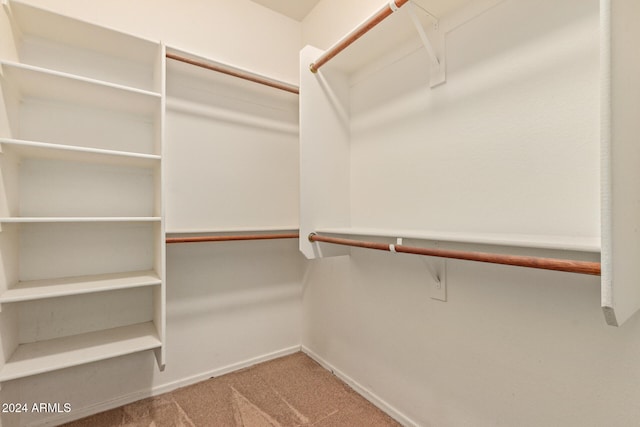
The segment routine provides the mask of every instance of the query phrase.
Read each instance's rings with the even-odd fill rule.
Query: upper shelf
[[[137,87],[149,90],[159,90],[159,82],[153,78],[160,64],[160,47],[159,43],[84,22],[17,1],[2,0],[11,21],[17,57],[19,62],[70,73]]]
[[[331,59],[331,67],[346,73],[351,74],[368,66],[380,58],[388,56],[403,56],[422,47],[421,35],[417,31],[409,10],[413,9],[416,20],[427,33],[433,29],[442,34],[504,0],[413,0],[377,23],[369,22],[377,15],[385,10],[390,11],[391,7],[386,4],[377,12],[344,36],[325,52],[329,52],[348,40],[357,37],[355,41],[346,48],[343,54],[338,54]],[[363,28],[366,34],[362,33]]]
[[[162,217],[0,217],[0,223],[14,223],[18,224],[37,223],[102,223],[125,222],[129,223],[134,222],[160,222]]]
[[[10,12],[22,35],[32,35],[55,41],[63,44],[93,51],[127,60],[133,60],[151,63],[157,58],[157,42],[126,34],[113,29],[105,28],[59,14],[51,11],[14,0],[10,1],[2,0],[3,5],[10,8]]]
[[[170,60],[188,64],[192,67],[196,67],[210,71],[220,73],[243,80],[248,81],[294,94],[299,95],[299,89],[296,85],[266,76],[256,72],[204,58],[197,55],[169,47],[167,47],[166,57]]]
[[[165,234],[174,236],[183,235],[206,234],[213,234],[217,235],[232,234],[261,233],[288,232],[298,232],[299,226],[297,225],[285,225],[281,226],[272,226],[250,227],[237,227],[221,228],[199,229],[167,229]]]
[[[135,114],[150,115],[156,114],[159,109],[161,97],[160,93],[141,90],[81,77],[22,64],[13,63],[8,61],[0,61],[4,79],[16,88],[21,97],[27,97],[51,99],[60,102],[67,102]]]
[[[254,72],[205,58],[167,46],[167,60],[166,64],[167,76],[166,93],[168,110],[186,112],[190,114],[262,128],[266,128],[287,133],[298,133],[298,87],[286,82],[277,80]]]

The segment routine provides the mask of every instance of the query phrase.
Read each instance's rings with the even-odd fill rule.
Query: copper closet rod
[[[389,4],[384,7],[353,31],[346,36],[335,45],[323,53],[317,60],[310,64],[310,71],[316,73],[318,69],[373,28],[393,13],[394,11]],[[393,0],[397,8],[404,6],[409,0]]]
[[[170,53],[166,53],[167,58],[203,68],[232,76],[257,83],[296,94],[299,94],[299,88],[296,86],[270,79],[245,71],[237,69],[233,67],[216,64],[195,60]]]
[[[601,272],[601,263],[593,262],[533,257],[497,254],[478,252],[473,252],[414,247],[402,245],[391,245],[383,243],[372,242],[322,236],[312,233],[307,238],[312,242],[321,242],[356,247],[379,250],[421,255],[464,260],[542,269],[600,276]]]
[[[210,242],[238,241],[255,240],[285,239],[295,238],[299,237],[299,233],[284,233],[280,234],[257,234],[235,235],[198,236],[196,237],[178,237],[166,238],[166,244],[177,243],[187,243]]]

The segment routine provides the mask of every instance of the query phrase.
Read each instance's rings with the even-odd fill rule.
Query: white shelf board
[[[9,61],[0,61],[4,78],[16,87],[22,97],[44,98],[60,102],[66,102],[125,112],[129,113],[151,115],[157,113],[160,107],[161,94],[97,80]]]
[[[398,238],[416,239],[447,242],[481,244],[516,247],[546,249],[573,251],[595,253],[600,253],[600,238],[595,238],[567,236],[512,235],[507,234],[469,233],[397,229],[359,228],[343,228],[321,228],[315,231],[319,233],[349,236],[368,236]]]
[[[0,295],[0,304],[34,300],[107,291],[148,286],[161,285],[161,280],[155,271],[135,271],[133,272],[118,273],[51,279],[20,282],[15,287],[6,291]]]
[[[284,232],[296,232],[300,229],[298,225],[289,225],[287,226],[272,226],[250,227],[236,227],[213,229],[178,229],[166,230],[166,235],[198,234],[230,234],[239,233]]]
[[[151,322],[132,325],[49,340],[19,345],[17,349],[6,363],[0,372],[0,381],[7,381],[61,369],[161,347],[162,343],[158,337],[155,325]]]
[[[82,162],[90,162],[147,168],[155,167],[161,159],[161,156],[152,154],[136,153],[102,149],[55,144],[41,142],[21,140],[5,138],[0,138],[0,143],[17,154],[24,157],[41,158]]]
[[[209,58],[184,50],[167,45],[166,53],[183,57],[188,59],[242,74],[247,74],[256,77],[268,80],[274,83],[298,89],[298,85],[294,82],[286,81],[262,74],[256,70],[247,68],[230,63],[222,62]],[[207,79],[212,71],[186,63],[167,58],[167,72],[174,73],[184,74],[196,79],[204,77]],[[257,83],[229,76],[235,83],[255,85]],[[271,91],[275,88],[270,88],[260,85],[265,90]],[[290,93],[285,95],[297,97],[297,94]],[[284,95],[284,92],[279,94]]]
[[[108,28],[98,26],[38,7],[17,1],[9,1],[11,16],[22,34],[35,36],[83,49],[89,50],[131,61],[151,63],[157,59],[158,42],[145,39]]]
[[[0,223],[72,223],[89,222],[93,223],[98,222],[160,222],[162,217],[5,217],[0,219]]]

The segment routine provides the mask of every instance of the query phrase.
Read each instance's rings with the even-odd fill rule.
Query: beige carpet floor
[[[228,427],[343,426],[365,426],[369,427],[400,426],[394,420],[372,405],[348,386],[303,353],[297,353],[292,355],[256,365],[246,369],[208,380],[162,395],[130,404],[67,424],[68,427],[105,427],[109,426],[144,427],[217,427]]]

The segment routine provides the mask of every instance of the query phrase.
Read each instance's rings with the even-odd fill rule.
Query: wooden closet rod
[[[281,234],[257,234],[235,235],[222,235],[208,236],[186,237],[176,237],[166,238],[166,244],[177,243],[187,243],[210,242],[238,241],[253,240],[285,239],[295,238],[299,238],[299,233],[283,233]]]
[[[167,58],[203,68],[232,76],[257,83],[296,94],[299,94],[299,88],[293,85],[263,77],[259,75],[227,66],[200,61],[195,60],[170,53],[166,53]]]
[[[336,44],[323,53],[317,60],[310,64],[310,71],[316,73],[318,69],[330,60],[347,47],[353,43],[389,16],[395,11],[389,3],[358,27],[350,33],[348,34]],[[394,2],[397,8],[404,6],[409,0],[390,0]]]
[[[322,236],[312,233],[307,238],[312,242],[321,242],[349,246],[371,249],[421,255],[464,260],[499,264],[568,272],[600,276],[601,272],[601,263],[593,262],[534,257],[462,251],[415,247],[400,245],[391,245],[383,243],[371,242]]]

